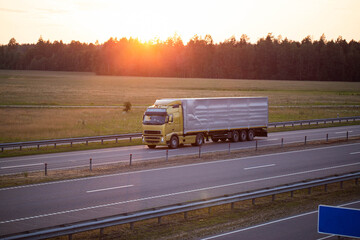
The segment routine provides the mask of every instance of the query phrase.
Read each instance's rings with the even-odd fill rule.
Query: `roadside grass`
[[[231,150],[230,155],[226,146],[223,151],[211,153],[202,153],[199,159],[198,154],[183,156],[169,156],[169,160],[165,162],[165,154],[162,158],[143,161],[133,161],[131,167],[128,162],[121,162],[113,164],[99,165],[101,163],[101,159],[94,160],[91,172],[89,166],[80,168],[64,169],[54,170],[48,169],[47,176],[45,176],[44,171],[26,172],[18,174],[4,175],[0,176],[0,188],[12,187],[30,184],[35,184],[56,181],[80,178],[112,174],[117,174],[127,172],[139,171],[141,170],[189,164],[203,162],[215,161],[219,160],[261,155],[265,154],[282,152],[306,149],[337,144],[343,144],[356,142],[360,142],[360,137],[351,137],[348,141],[344,138],[340,139],[329,139],[328,143],[325,140],[307,141],[307,144],[299,143],[286,144],[282,148],[279,140],[279,145],[265,146],[259,146],[258,150],[255,151],[255,147],[250,149]]]
[[[212,207],[210,213],[208,208],[189,212],[185,221],[183,214],[178,214],[162,217],[160,225],[157,219],[152,219],[135,223],[132,230],[128,224],[105,228],[101,239],[195,239],[231,231],[256,225],[291,216],[316,210],[320,204],[331,205],[337,205],[358,200],[360,195],[360,190],[359,185],[355,185],[354,180],[343,182],[343,189],[340,188],[339,183],[329,184],[325,193],[323,186],[313,188],[310,195],[307,189],[295,191],[292,199],[289,192],[277,195],[275,201],[269,196],[256,199],[254,206],[251,200],[242,201],[234,204],[234,209],[231,209],[230,204],[223,205],[216,207]],[[85,232],[72,235],[72,239],[99,239],[99,230]],[[67,236],[54,238],[55,239],[67,239]]]

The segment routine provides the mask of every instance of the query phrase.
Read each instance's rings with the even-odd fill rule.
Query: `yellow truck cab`
[[[180,145],[187,144],[191,144],[198,147],[210,138],[214,142],[229,140],[235,142],[240,141],[253,140],[255,136],[267,136],[268,116],[268,97],[234,97],[232,98],[194,98],[172,99],[163,99],[157,100],[152,106],[148,107],[143,116],[143,132],[142,141],[150,148],[154,148],[158,145],[167,145],[171,148],[176,148]]]
[[[161,100],[157,100],[154,105],[148,108],[145,113],[143,117],[143,143],[147,145],[150,148],[154,148],[158,145],[168,145],[172,148],[177,148],[181,144],[194,142],[195,136],[189,136],[185,137],[183,133],[183,117],[182,104],[181,100],[167,99],[163,99]]]

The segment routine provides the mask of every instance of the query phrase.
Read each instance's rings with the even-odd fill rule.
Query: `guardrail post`
[[[101,144],[103,144],[103,139],[101,139]]]
[[[340,189],[343,189],[343,181],[341,181],[340,184]]]
[[[201,158],[201,144],[199,147],[199,152],[198,157]]]
[[[293,198],[294,192],[295,191],[291,191],[290,193],[290,197]]]
[[[40,145],[38,143],[37,148],[39,150]]]
[[[252,205],[255,205],[255,198],[253,198],[252,201]]]
[[[69,240],[72,240],[72,234],[69,234],[68,237]]]
[[[89,163],[89,168],[91,172],[92,170],[92,158],[90,158]]]
[[[347,130],[346,135],[346,141],[348,141],[349,137],[349,132]]]
[[[231,143],[229,143],[228,148],[228,153],[230,156],[231,152]]]
[[[70,145],[72,148],[72,141]]]
[[[132,164],[132,154],[130,154],[130,167]]]
[[[132,141],[132,137],[130,137],[130,143]]]
[[[231,205],[231,210],[235,209],[234,208],[234,202],[232,202]]]
[[[20,145],[20,152],[22,149],[22,145]]]
[[[56,148],[56,143],[54,143],[54,148]]]
[[[306,146],[307,142],[307,136],[305,136],[304,143]]]
[[[324,191],[327,192],[327,184],[325,184],[324,187]]]
[[[158,224],[161,224],[161,217],[158,217]]]
[[[88,140],[86,140],[86,145],[88,145]]]
[[[130,229],[133,230],[134,230],[134,222],[131,222],[130,225]]]
[[[188,220],[188,212],[184,212],[184,219],[187,220]]]
[[[2,153],[4,150],[3,146],[1,149]]]
[[[308,189],[308,193],[310,196],[312,189],[310,186]]]
[[[45,176],[47,176],[47,163],[44,164],[45,170],[44,168]]]
[[[168,161],[168,150],[166,150],[166,161]]]
[[[118,142],[118,138],[116,138],[116,145]]]
[[[328,134],[326,134],[326,142],[328,142]]]
[[[104,228],[100,228],[100,240],[103,236]]]
[[[285,139],[281,138],[281,147],[283,147],[284,140]]]
[[[208,214],[211,215],[211,207],[209,207],[208,210]]]
[[[275,194],[273,194],[272,197],[272,201],[275,201]]]
[[[255,149],[257,152],[258,148],[258,140],[255,141],[256,145]]]

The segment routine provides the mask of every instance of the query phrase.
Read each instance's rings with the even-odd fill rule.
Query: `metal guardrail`
[[[301,126],[307,124],[309,125],[314,124],[324,123],[323,124],[329,123],[333,123],[337,122],[340,123],[344,121],[348,122],[351,121],[355,121],[360,120],[360,116],[354,116],[352,117],[333,118],[320,119],[306,120],[291,121],[283,122],[276,122],[270,123],[269,122],[268,127],[274,127],[281,126],[283,127],[288,126],[292,126],[299,125]]]
[[[231,203],[232,204],[240,201],[254,199],[267,196],[273,196],[273,200],[275,200],[275,195],[287,192],[291,192],[291,196],[293,196],[293,191],[309,188],[309,194],[312,187],[325,185],[325,189],[327,189],[327,184],[341,182],[346,181],[355,179],[357,184],[360,177],[360,172],[356,172],[340,176],[330,177],[323,179],[314,180],[307,182],[303,182],[267,189],[263,189],[247,193],[243,193],[227,196],[227,195],[220,197],[177,205],[167,206],[155,209],[139,211],[140,212],[127,213],[123,215],[109,217],[101,219],[95,219],[76,223],[66,226],[63,225],[45,229],[37,230],[30,232],[19,233],[14,235],[0,236],[7,240],[18,239],[42,239],[67,235],[71,236],[73,234],[86,231],[100,229],[101,234],[103,228],[129,223],[132,224],[135,222],[149,219],[158,218],[160,223],[161,217],[179,213],[184,213],[184,217],[186,218],[187,212]]]
[[[53,144],[55,148],[57,144],[63,144],[67,143],[72,145],[74,143],[84,142],[87,144],[92,141],[100,141],[103,143],[104,140],[115,140],[116,142],[120,139],[125,139],[130,138],[130,142],[132,138],[140,138],[142,135],[142,133],[129,133],[131,134],[108,135],[87,137],[58,139],[48,140],[34,141],[22,142],[4,143],[0,143],[1,152],[2,151],[7,148],[12,148],[19,147],[21,151],[23,146],[37,146],[38,150],[41,145],[51,145]],[[355,116],[353,117],[331,118],[324,119],[304,120],[295,121],[279,122],[273,122],[268,124],[268,127],[273,127],[282,126],[282,127],[289,126],[301,125],[309,124],[307,125],[323,123],[325,124],[328,123],[341,122],[345,121],[347,122],[360,120],[360,116]]]

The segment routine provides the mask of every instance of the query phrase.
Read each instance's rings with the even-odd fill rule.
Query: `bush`
[[[131,110],[132,104],[129,102],[125,102],[124,105],[124,110],[122,111],[126,112],[129,112]]]

